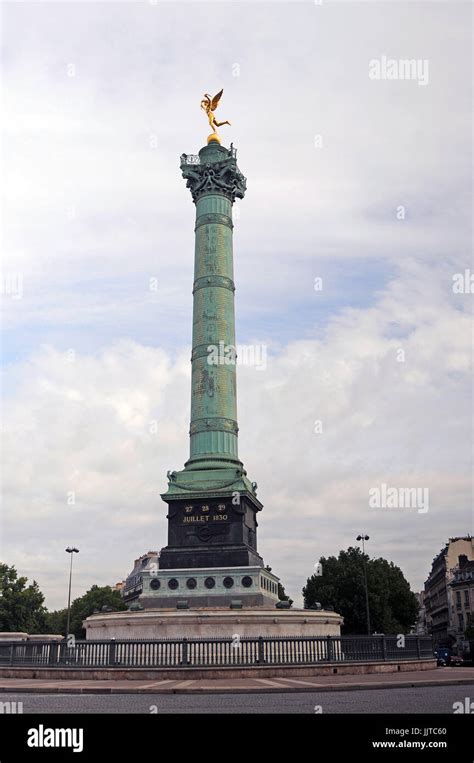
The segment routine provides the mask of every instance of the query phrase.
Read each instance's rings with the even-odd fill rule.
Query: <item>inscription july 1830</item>
[[[182,524],[201,523],[223,521],[227,521],[228,517],[227,513],[223,513],[227,510],[225,504],[219,504],[216,508],[216,513],[213,514],[209,513],[210,509],[209,505],[206,504],[199,506],[188,505],[184,507],[184,515],[182,518]],[[194,514],[195,509],[198,513]]]
[[[216,515],[212,516],[208,515],[203,515],[201,516],[187,516],[183,517],[183,524],[192,523],[204,523],[210,521],[226,521],[229,517],[226,515]]]
[[[256,525],[255,509],[246,496],[242,496],[239,504],[233,505],[233,496],[219,498],[203,495],[176,502],[175,511],[170,511],[169,524],[168,545],[162,552],[160,559],[160,568],[166,569],[223,566],[245,566],[255,564],[261,565],[262,561],[256,550]]]

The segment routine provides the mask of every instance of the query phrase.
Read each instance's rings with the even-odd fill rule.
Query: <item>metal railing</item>
[[[211,667],[265,665],[307,665],[323,663],[341,663],[433,659],[433,646],[431,636],[396,635],[390,636],[294,637],[245,637],[147,640],[75,640],[72,645],[66,641],[57,642],[47,641],[0,642],[0,667],[17,666],[34,666],[86,668],[138,668]]]

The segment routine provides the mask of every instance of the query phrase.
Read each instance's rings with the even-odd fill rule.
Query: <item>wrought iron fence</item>
[[[434,654],[431,636],[388,636],[296,637],[245,637],[147,640],[76,640],[72,643],[45,641],[0,642],[0,666],[36,666],[86,668],[148,668],[249,666],[256,665],[308,665],[322,663],[341,663],[432,659]]]

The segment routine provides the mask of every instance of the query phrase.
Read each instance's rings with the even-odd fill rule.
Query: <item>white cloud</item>
[[[110,343],[109,312],[116,312],[131,331],[150,327],[148,304],[142,291],[133,292],[134,280],[159,276],[161,309],[173,319],[190,286],[193,208],[177,167],[180,153],[196,151],[208,132],[198,105],[201,90],[224,85],[222,114],[231,117],[232,128],[222,128],[223,139],[238,146],[241,169],[248,177],[248,191],[237,226],[237,262],[241,303],[247,309],[255,299],[254,288],[257,284],[259,303],[273,310],[277,298],[297,305],[305,267],[332,267],[336,261],[365,257],[392,263],[404,256],[438,257],[446,251],[467,251],[470,174],[464,156],[470,144],[470,106],[462,80],[469,54],[469,28],[463,21],[466,5],[394,6],[387,4],[273,4],[272,9],[254,4],[116,4],[113,11],[105,4],[7,4],[3,22],[8,32],[4,81],[5,269],[24,274],[25,294],[21,307],[7,312],[7,325],[28,332],[33,322],[44,342],[59,340],[53,324],[80,328],[94,315],[96,340]],[[425,89],[412,82],[373,82],[368,77],[368,60],[382,53],[430,58],[432,79]],[[398,205],[406,206],[406,222],[395,219]],[[322,134],[323,148],[314,148],[314,135]],[[233,64],[240,63],[240,77],[232,77]],[[76,76],[69,78],[67,66],[73,62]]]
[[[293,343],[270,356],[266,372],[239,365],[239,416],[241,431],[241,455],[252,479],[257,479],[265,509],[260,520],[260,550],[296,596],[318,557],[350,545],[362,528],[372,536],[371,553],[393,557],[419,588],[430,558],[447,535],[469,531],[470,486],[469,482],[470,328],[464,297],[453,297],[448,279],[443,300],[439,300],[440,270],[414,264],[389,285],[371,309],[349,310],[330,321],[324,338]],[[3,553],[26,573],[39,579],[53,605],[61,605],[65,545],[73,541],[84,554],[77,562],[76,583],[78,591],[93,582],[115,582],[127,573],[133,557],[151,545],[157,549],[166,544],[165,506],[159,498],[168,468],[180,468],[186,457],[190,373],[186,350],[174,362],[164,351],[124,339],[95,356],[77,355],[74,362],[53,348],[44,346],[34,357],[12,369],[14,389],[5,412],[3,499],[6,507]],[[427,487],[430,492],[430,511],[422,515],[412,510],[369,509],[368,489],[383,482],[397,486]],[[394,339],[390,330],[393,324],[407,328],[406,337]],[[396,350],[403,346],[406,362],[397,362]],[[429,296],[422,302],[413,297],[421,288]],[[322,420],[322,433],[314,433],[314,420]],[[31,555],[30,546],[47,552],[45,556]],[[75,494],[75,503],[68,505],[69,494]]]
[[[123,578],[137,553],[166,544],[165,505],[159,500],[168,468],[179,468],[187,456],[193,231],[193,207],[177,166],[180,153],[196,151],[208,132],[198,104],[201,92],[225,87],[220,112],[233,123],[222,139],[234,142],[249,187],[235,229],[238,342],[266,342],[270,348],[267,372],[238,368],[241,455],[266,507],[260,521],[260,551],[296,597],[317,558],[348,546],[361,529],[371,534],[370,551],[396,560],[419,588],[432,558],[449,535],[468,533],[471,523],[469,295],[452,295],[452,275],[469,266],[470,169],[465,159],[470,142],[468,6],[464,4],[306,3],[234,4],[9,3],[2,8],[5,37],[3,91],[6,120],[3,147],[5,187],[4,271],[23,275],[23,298],[5,300],[4,507],[3,556],[45,588],[50,606],[63,606],[67,580],[66,544],[79,545],[75,591]],[[430,488],[430,511],[424,515],[368,509],[368,488],[381,482]],[[368,60],[382,55],[430,59],[430,85],[368,80]],[[323,292],[312,289],[315,276],[323,276]],[[406,207],[406,220],[396,220],[397,206]],[[149,278],[158,278],[158,292],[150,293]],[[314,420],[322,420],[323,433],[314,434]],[[321,134],[323,146],[315,149],[314,137]]]

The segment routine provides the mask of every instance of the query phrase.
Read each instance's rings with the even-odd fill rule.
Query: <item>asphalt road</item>
[[[0,693],[0,702],[10,701],[23,703],[23,713],[160,713],[204,713],[217,714],[240,713],[283,713],[312,714],[316,712],[329,713],[405,713],[409,714],[424,713],[440,713],[453,714],[453,702],[464,702],[466,697],[474,701],[474,681],[472,685],[458,685],[406,688],[398,688],[352,691],[300,692],[295,693],[203,694],[188,695],[184,694],[76,695],[64,695],[18,693],[14,694]]]

